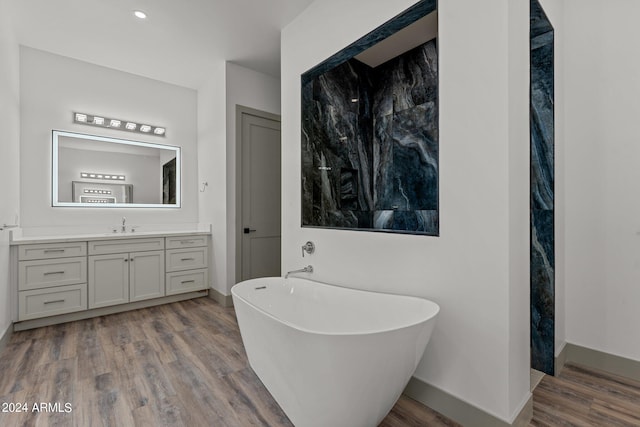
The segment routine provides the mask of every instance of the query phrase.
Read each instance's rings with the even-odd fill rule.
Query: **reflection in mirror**
[[[52,206],[155,207],[180,207],[180,148],[171,146],[53,130],[52,135]]]
[[[439,143],[438,128],[439,106],[438,95],[437,4],[435,0],[423,0],[302,75],[302,124],[302,226],[430,235],[439,236]]]

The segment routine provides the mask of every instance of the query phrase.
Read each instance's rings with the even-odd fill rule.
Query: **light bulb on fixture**
[[[125,130],[133,132],[139,132],[148,134],[151,133],[157,136],[165,137],[166,132],[166,128],[162,127],[145,124],[141,125],[135,122],[133,122],[101,116],[97,116],[89,114],[74,112],[73,115],[73,119],[74,123],[81,123],[87,125],[117,129]]]
[[[135,16],[140,19],[145,19],[147,18],[147,14],[144,12],[140,10],[136,10],[133,12],[134,16]]]

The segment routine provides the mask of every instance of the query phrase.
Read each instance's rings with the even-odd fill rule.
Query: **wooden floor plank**
[[[534,411],[531,426],[582,426],[586,427],[599,426],[640,426],[640,382],[600,371],[573,364],[567,364],[558,377],[545,376],[533,393],[534,403]]]
[[[190,426],[247,427],[251,426],[292,427],[290,421],[249,367],[233,309],[222,307],[207,297],[171,304],[15,333],[0,356],[0,402],[15,402],[72,404],[72,413],[56,412],[0,413],[0,426],[134,426]],[[544,377],[534,393],[534,415],[530,426],[640,426],[640,382],[574,365],[567,365],[559,377]],[[403,395],[379,427],[460,426],[455,422]]]

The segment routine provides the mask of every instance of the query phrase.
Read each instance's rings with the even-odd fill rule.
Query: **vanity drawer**
[[[208,269],[201,269],[201,270],[167,273],[166,276],[166,295],[170,295],[206,289],[208,286]]]
[[[23,291],[19,292],[19,307],[18,320],[20,321],[80,311],[87,309],[87,284],[78,284],[76,285],[62,286],[36,290]]]
[[[138,239],[119,239],[95,241],[90,241],[88,250],[90,255],[96,255],[145,251],[164,250],[164,238],[140,238]]]
[[[182,236],[166,237],[166,249],[174,249],[194,247],[203,247],[208,245],[208,236],[204,235],[199,235],[195,236]]]
[[[172,249],[166,251],[166,271],[169,272],[193,269],[207,268],[208,258],[207,256],[208,252],[206,247],[200,247],[202,248],[186,249]]]
[[[72,243],[56,243],[44,244],[20,245],[18,249],[18,257],[21,261],[53,258],[74,257],[83,256],[87,254],[87,242],[74,242]]]
[[[83,283],[87,282],[87,257],[76,257],[74,258],[67,258],[27,261],[20,261],[18,273],[18,288],[22,291],[26,290]]]

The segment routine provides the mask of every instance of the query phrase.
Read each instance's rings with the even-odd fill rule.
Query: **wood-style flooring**
[[[288,427],[293,426],[248,365],[233,309],[222,307],[207,297],[187,301],[15,333],[0,357],[0,426],[111,426],[232,427],[261,426]],[[380,426],[386,427],[429,426],[454,426],[459,425],[415,401],[403,396]],[[26,412],[2,412],[2,408],[15,411],[18,404],[27,403]],[[40,403],[49,404],[41,411],[34,411],[34,404],[41,410]]]
[[[257,426],[292,427],[291,423],[249,367],[242,344],[233,309],[222,307],[207,297],[171,304],[15,333],[0,357],[0,426],[101,426],[242,427]],[[568,364],[558,377],[545,376],[534,392],[534,415],[530,426],[640,426],[640,382]],[[380,427],[460,426],[453,421],[409,398],[402,396]],[[18,413],[16,404],[27,411]]]
[[[640,426],[640,382],[573,364],[567,364],[558,376],[554,377],[546,375],[534,391],[534,415],[530,426],[582,426],[586,427],[597,426]]]

